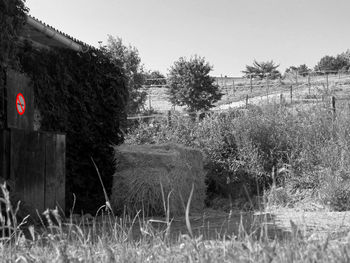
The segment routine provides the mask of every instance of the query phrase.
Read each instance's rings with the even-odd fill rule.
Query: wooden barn
[[[0,103],[2,115],[0,119],[0,178],[9,182],[11,189],[29,212],[35,214],[37,209],[40,213],[48,208],[60,207],[64,212],[65,208],[65,167],[66,135],[58,132],[47,132],[40,129],[40,115],[35,104],[33,88],[29,77],[7,67],[4,79],[0,80]],[[36,50],[46,49],[65,48],[80,52],[86,50],[89,46],[57,30],[28,15],[27,20],[20,37],[21,42],[29,41]]]

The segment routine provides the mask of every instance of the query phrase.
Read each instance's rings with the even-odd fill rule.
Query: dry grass
[[[203,167],[202,154],[200,151],[180,145],[167,143],[159,145],[128,145],[126,144],[115,147],[116,168],[113,180],[112,195],[111,199],[113,208],[121,214],[125,208],[128,214],[133,214],[142,209],[146,215],[158,215],[164,213],[164,205],[163,201],[168,197],[172,215],[184,214],[185,200],[187,200],[191,190],[192,183],[194,183],[196,189],[192,202],[191,211],[199,211],[203,209],[206,189],[205,182],[205,173]]]
[[[72,218],[63,221],[57,210],[49,210],[43,213],[43,225],[39,227],[30,226],[26,228],[26,236],[24,229],[14,223],[5,223],[1,220],[3,229],[10,229],[12,233],[3,236],[0,248],[0,262],[138,262],[349,262],[350,245],[347,238],[334,240],[329,236],[317,239],[304,236],[302,231],[291,221],[291,233],[290,238],[282,240],[269,238],[266,225],[262,221],[259,235],[247,232],[242,223],[234,235],[208,240],[204,239],[202,235],[193,235],[187,209],[186,217],[187,225],[190,234],[179,235],[176,240],[169,240],[167,231],[171,224],[171,220],[168,215],[163,222],[167,227],[164,231],[156,231],[152,225],[152,221],[144,219],[140,214],[133,218],[124,217],[115,218],[110,214],[106,213],[88,220],[82,216],[76,223]],[[2,187],[4,198],[0,201],[9,209],[7,215],[15,219],[6,188]],[[136,238],[132,236],[132,229],[136,226],[140,231],[140,235]]]

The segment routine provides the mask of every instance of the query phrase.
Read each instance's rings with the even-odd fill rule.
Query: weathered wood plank
[[[56,197],[56,201],[59,207],[61,207],[64,212],[65,210],[65,191],[66,163],[66,158],[65,154],[66,150],[66,136],[62,134],[57,134],[56,137],[56,147],[55,151],[56,155],[56,172],[57,184]]]
[[[56,206],[60,207],[64,212],[65,208],[65,135],[49,133],[45,133],[46,139],[46,173],[45,206],[47,208],[55,208]]]
[[[24,129],[29,130],[33,130],[34,108],[34,92],[32,87],[30,84],[30,79],[25,75],[12,70],[8,70],[7,73],[7,127],[12,128]],[[18,93],[22,93],[25,99],[25,111],[23,115],[19,115],[16,108],[16,98]]]
[[[15,129],[11,129],[11,177],[15,183],[15,190],[16,194],[26,208],[31,214],[35,214],[36,209],[40,212],[44,211],[45,185],[45,136],[39,132],[27,131]]]
[[[6,100],[6,89],[5,84],[6,72],[5,70],[0,68],[0,128],[2,129],[6,128],[6,109],[7,109],[6,105],[7,101]]]
[[[10,169],[9,165],[10,155],[10,134],[8,130],[3,129],[1,130],[0,131],[0,177],[5,180],[8,180],[10,175]]]
[[[57,183],[56,174],[56,166],[55,145],[55,141],[56,137],[52,134],[45,134],[46,139],[46,143],[45,148],[46,146],[45,168],[45,208],[54,208],[56,204],[56,192],[57,188],[56,187]]]

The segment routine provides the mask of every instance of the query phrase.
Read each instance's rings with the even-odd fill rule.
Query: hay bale
[[[111,199],[112,208],[118,213],[124,212],[124,207],[128,213],[135,214],[136,211],[140,210],[144,211],[147,215],[164,215],[164,209],[161,185],[162,185],[166,200],[170,191],[172,191],[170,198],[170,213],[173,215],[179,215],[184,214],[185,209],[193,183],[194,185],[194,191],[191,203],[191,211],[199,211],[203,209],[206,189],[205,184],[205,176],[203,166],[203,158],[200,151],[177,144],[163,144],[161,145],[123,145],[115,147],[116,157],[116,171],[114,175]]]

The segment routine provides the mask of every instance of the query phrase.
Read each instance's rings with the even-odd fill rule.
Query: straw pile
[[[177,144],[165,144],[161,145],[123,145],[115,147],[116,157],[116,171],[114,175],[112,192],[111,197],[111,206],[117,214],[126,211],[131,214],[135,214],[139,210],[143,211],[147,215],[164,215],[164,205],[163,201],[162,188],[166,202],[169,193],[171,192],[170,199],[170,214],[175,215],[183,215],[191,190],[193,183],[194,187],[190,210],[191,212],[203,210],[204,205],[205,193],[206,189],[205,184],[205,176],[203,166],[203,158],[200,151],[182,146]]]

